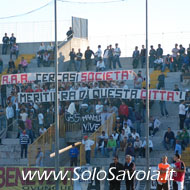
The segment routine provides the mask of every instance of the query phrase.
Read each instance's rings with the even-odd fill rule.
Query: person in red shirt
[[[32,88],[31,89],[31,85],[28,85],[28,86],[25,92],[29,93],[34,92]]]
[[[119,115],[121,119],[122,122],[124,118],[125,116],[125,118],[128,117],[129,113],[128,107],[124,101],[122,101],[122,103],[119,108]]]
[[[185,165],[183,161],[181,161],[181,156],[179,154],[175,154],[174,159],[175,163],[174,166],[174,170],[175,172],[173,174],[173,190],[182,190],[184,189],[184,185],[185,173],[186,169]]]
[[[42,90],[39,84],[38,87],[35,91],[36,92],[42,92]]]

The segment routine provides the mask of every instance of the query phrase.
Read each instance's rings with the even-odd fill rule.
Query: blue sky
[[[60,40],[65,38],[65,34],[71,23],[71,16],[86,18],[89,20],[89,38],[92,48],[96,48],[97,44],[102,44],[103,48],[109,44],[119,43],[122,50],[123,55],[131,55],[135,45],[141,46],[145,41],[144,35],[145,33],[145,0],[125,0],[117,3],[93,4],[82,4],[63,2],[58,2],[58,39]],[[149,0],[149,27],[150,39],[149,44],[153,44],[156,48],[158,43],[162,43],[165,53],[170,53],[171,49],[176,42],[181,43],[186,47],[190,42],[190,25],[188,24],[190,1],[188,0]],[[0,20],[0,33],[1,37],[6,31],[10,36],[10,32],[14,32],[19,42],[28,41],[40,41],[53,40],[54,34],[54,29],[53,24],[54,14],[53,3],[48,6],[34,13],[25,16],[9,19]],[[15,15],[29,11],[44,5],[52,0],[7,0],[1,2],[0,11],[0,17]],[[73,1],[79,1],[92,2],[88,0],[70,0]],[[110,1],[108,0],[92,0],[95,1]]]

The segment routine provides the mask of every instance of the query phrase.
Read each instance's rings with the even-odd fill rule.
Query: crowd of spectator
[[[105,98],[100,100],[90,100],[86,98],[74,104],[76,112],[83,114],[90,113],[101,114],[102,118],[102,122],[106,120],[111,113],[115,113],[117,118],[112,135],[108,137],[105,132],[97,139],[95,153],[96,156],[99,149],[102,155],[107,157],[112,150],[113,156],[117,155],[119,151],[124,151],[126,155],[134,157],[145,157],[146,139],[142,139],[142,132],[144,129],[146,106],[146,100],[133,100],[109,99]],[[1,85],[1,92],[0,123],[0,129],[7,121],[8,130],[12,130],[14,121],[18,122],[18,138],[24,136],[28,135],[28,143],[33,143],[34,139],[40,135],[44,134],[49,127],[54,123],[54,103],[41,103],[19,104],[17,96],[18,92],[48,92],[55,91],[55,87],[53,83],[43,83],[45,84],[31,83],[33,84],[11,85]],[[96,71],[104,71],[118,68],[122,68],[120,61],[121,50],[116,42],[114,49],[110,44],[103,52],[100,44],[95,54],[88,46],[86,51],[83,54],[79,48],[76,54],[74,47],[69,55],[70,59],[69,63],[67,67],[68,72],[74,64],[75,71],[80,72],[83,58],[84,57],[87,72],[93,62],[96,66]],[[165,79],[164,70],[168,67],[170,72],[181,71],[188,74],[190,55],[190,47],[186,50],[181,44],[179,50],[177,43],[172,51],[172,55],[163,56],[163,50],[160,43],[156,51],[152,45],[149,54],[150,68],[159,69],[163,72],[158,77],[157,89],[165,89]],[[164,145],[167,149],[174,148],[176,152],[181,153],[180,146],[183,150],[187,146],[189,137],[185,131],[184,124],[189,128],[190,119],[190,109],[184,109],[183,114],[179,113],[181,130],[176,137],[169,130],[164,137]],[[70,90],[81,90],[99,88],[129,88],[126,81],[105,81],[103,82],[79,83],[59,83],[59,91]],[[28,64],[23,56],[17,68],[11,55],[15,54],[17,59],[19,51],[14,35],[9,39],[6,34],[3,40],[2,54],[6,54],[8,46],[10,45],[10,59],[7,70],[9,74],[26,72]],[[51,42],[47,47],[42,42],[36,55],[38,67],[42,66],[50,66],[54,58],[54,47]],[[136,46],[133,55],[133,67],[137,68],[140,60],[142,69],[145,65],[146,59],[146,50],[143,44],[141,51]],[[160,128],[161,123],[158,118],[150,116],[150,136],[154,137]],[[142,89],[144,78],[140,69],[134,80],[134,89]],[[66,112],[71,102],[59,102],[59,114]],[[160,101],[160,111],[162,116],[169,117],[165,101]],[[70,31],[67,35],[67,40],[70,40],[74,35],[71,27]],[[150,152],[153,150],[153,144],[151,139],[149,142]],[[3,62],[0,58],[0,70],[2,73],[3,67]],[[179,91],[178,85],[173,89]],[[89,153],[87,153],[87,161],[89,162]],[[23,145],[22,150],[27,149]],[[84,145],[87,138],[85,136]],[[6,108],[5,112],[2,108]],[[6,119],[2,116],[6,115]]]

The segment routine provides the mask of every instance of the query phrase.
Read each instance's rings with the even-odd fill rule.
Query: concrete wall
[[[74,48],[76,53],[80,47],[82,54],[83,52],[83,56],[85,51],[86,50],[88,45],[89,45],[89,43],[87,39],[73,38],[71,40],[66,43],[60,48],[59,49],[59,54],[62,53],[62,55],[63,55],[65,59],[64,58],[64,62],[68,62],[70,59],[69,54],[72,48]],[[59,70],[60,72],[65,70],[65,68],[67,65],[67,63],[60,64],[59,62]],[[59,58],[59,55],[58,56]]]

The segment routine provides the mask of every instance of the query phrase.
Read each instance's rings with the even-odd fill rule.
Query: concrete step
[[[3,158],[1,159],[0,160],[0,166],[27,166],[28,164],[28,159],[12,158],[14,159]]]
[[[20,144],[20,140],[19,139],[5,138],[6,139],[2,139],[2,144],[5,145],[19,145]]]
[[[18,132],[12,131],[7,131],[7,138],[16,139],[17,138]]]

